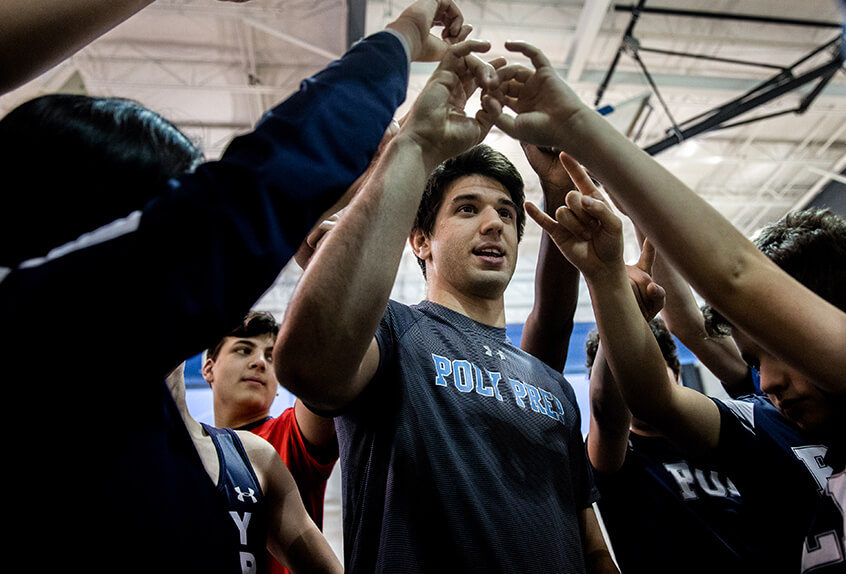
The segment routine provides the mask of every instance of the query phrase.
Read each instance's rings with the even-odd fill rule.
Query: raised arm
[[[364,186],[351,203],[335,229],[328,235],[310,263],[289,303],[274,351],[274,362],[280,383],[311,406],[327,410],[342,408],[360,394],[375,373],[379,360],[379,352],[374,335],[389,298],[402,254],[429,173],[442,161],[481,141],[490,126],[460,113],[477,80],[481,85],[494,80],[495,73],[492,67],[472,56],[471,52],[489,50],[489,43],[469,40],[455,45],[447,53],[416,101],[408,118],[386,149]]]
[[[698,292],[733,323],[752,336],[763,348],[812,378],[821,389],[846,394],[846,354],[842,351],[846,337],[846,314],[821,298],[782,271],[713,208],[581,101],[556,73],[543,53],[526,43],[506,43],[507,48],[524,54],[532,60],[534,70],[515,64],[499,70],[505,87],[498,101],[517,112],[516,117],[506,114],[498,115],[497,125],[513,137],[538,145],[557,146],[571,154],[599,180],[614,188],[617,200],[640,228]],[[780,312],[764,312],[763,305]]]
[[[573,191],[568,194],[565,207],[556,211],[556,219],[551,218],[532,206],[526,210],[550,235],[564,255],[582,272],[588,285],[599,332],[610,369],[626,403],[633,415],[650,425],[691,454],[704,454],[715,447],[719,437],[720,422],[718,409],[712,401],[700,393],[671,383],[666,376],[666,366],[657,342],[641,312],[630,284],[622,257],[622,223],[604,201],[582,168],[570,157],[564,163],[580,191]]]
[[[96,336],[97,327],[85,318],[85,309],[118,306],[131,293],[136,326],[122,342],[107,338],[101,342],[104,359],[119,368],[119,349],[125,344],[143,345],[147,350],[141,371],[159,378],[182,359],[208,347],[209,339],[226,333],[264,293],[322,213],[328,209],[366,168],[407,89],[408,58],[401,41],[390,33],[379,32],[358,43],[338,61],[303,83],[302,89],[267,113],[252,132],[234,139],[219,161],[206,163],[162,189],[160,195],[133,214],[29,264],[0,277],[0,304],[10,330],[21,329],[32,322],[27,301],[52,300],[56,306],[56,321],[77,325],[75,332],[83,338]],[[149,333],[157,333],[154,345],[150,345]],[[79,357],[68,357],[71,364],[83,360]]]
[[[574,316],[578,302],[579,271],[567,261],[551,241],[547,234],[542,234],[535,277],[533,307],[525,322],[521,342],[521,349],[535,356],[557,371],[562,372],[565,366],[570,338],[574,324]],[[530,164],[539,177],[544,199],[543,210],[551,216],[564,202],[564,198],[573,185],[556,152],[549,148],[541,148],[525,143],[523,149]]]
[[[246,431],[237,431],[261,484],[269,519],[267,547],[273,557],[294,574],[304,573],[339,574],[343,572],[343,567],[324,536],[307,513],[293,477],[273,447],[263,439]]]
[[[590,406],[589,432],[586,443],[588,455],[593,467],[600,473],[613,473],[621,468],[625,459],[631,422],[631,414],[616,383],[612,372],[605,356],[604,346],[597,336],[596,341],[597,346],[590,374],[589,396]],[[636,264],[627,268],[630,283],[644,320],[651,321],[659,311],[663,302],[663,292],[651,279],[651,269],[655,254],[647,245]]]
[[[621,468],[625,459],[631,422],[631,414],[619,390],[605,356],[603,345],[600,343],[597,349],[590,375],[589,394],[590,412],[589,431],[586,442],[588,457],[594,469],[600,473],[613,473]]]

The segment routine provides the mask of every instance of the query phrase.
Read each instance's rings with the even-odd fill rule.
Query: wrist
[[[547,181],[541,180],[541,185],[543,201],[543,211],[554,218],[556,210],[565,203],[566,196],[575,186],[566,186],[553,183]]]
[[[558,147],[570,155],[575,157],[574,151],[583,137],[596,137],[590,131],[591,116],[595,114],[599,117],[597,113],[579,100],[577,107],[567,111],[562,115],[564,119],[558,123],[554,136],[554,145]]]
[[[409,50],[410,60],[415,61],[420,53],[422,47],[422,43],[418,27],[407,18],[402,16],[386,26],[402,35]]]
[[[598,265],[591,269],[582,271],[586,283],[589,289],[592,293],[596,290],[601,290],[608,292],[618,289],[629,288],[628,278],[624,262],[621,260],[615,262]]]
[[[410,153],[414,153],[420,156],[422,162],[427,174],[431,173],[434,169],[449,157],[439,150],[438,146],[424,136],[416,132],[412,129],[401,129],[399,133],[394,138],[397,142],[398,147],[403,149]]]

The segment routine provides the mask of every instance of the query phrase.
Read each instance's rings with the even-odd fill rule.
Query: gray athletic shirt
[[[410,307],[390,301],[376,334],[381,356],[378,372],[363,394],[336,421],[340,445],[343,486],[345,558],[347,572],[585,572],[579,524],[579,513],[598,498],[587,463],[575,392],[561,374],[509,343],[503,328],[490,327],[429,301]]]

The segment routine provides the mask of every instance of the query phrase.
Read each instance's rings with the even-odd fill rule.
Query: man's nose
[[[790,375],[787,369],[772,364],[769,361],[765,362],[763,360],[759,367],[760,383],[760,388],[764,393],[777,395],[784,391],[790,384]]]
[[[251,362],[250,367],[255,368],[261,371],[265,371],[267,367],[267,361],[265,357],[261,356],[255,356]]]
[[[497,209],[491,206],[483,210],[482,215],[481,233],[484,234],[492,233],[501,234],[504,227],[503,221]]]

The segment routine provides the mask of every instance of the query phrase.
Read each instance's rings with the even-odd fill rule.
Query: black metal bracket
[[[642,14],[657,14],[684,17],[728,19],[781,25],[804,26],[841,29],[841,23],[810,20],[787,19],[749,15],[646,7],[645,0],[640,0],[636,6],[615,6],[615,11],[629,11],[632,15],[611,65],[597,90],[594,106],[598,107],[618,64],[621,54],[626,53],[636,62],[672,125],[667,131],[667,137],[644,148],[647,153],[656,154],[689,138],[707,131],[730,128],[790,113],[804,113],[843,64],[842,36],[840,32],[830,41],[818,47],[789,66],[724,58],[643,47],[634,35],[634,27]],[[717,61],[739,65],[763,67],[778,70],[776,74],[740,96],[724,104],[679,123],[675,120],[645,64],[640,57],[640,52],[653,53]],[[816,85],[797,107],[735,122],[731,120],[806,84],[815,81]],[[825,50],[831,50],[834,54],[828,61],[798,76],[794,75],[796,68]]]

